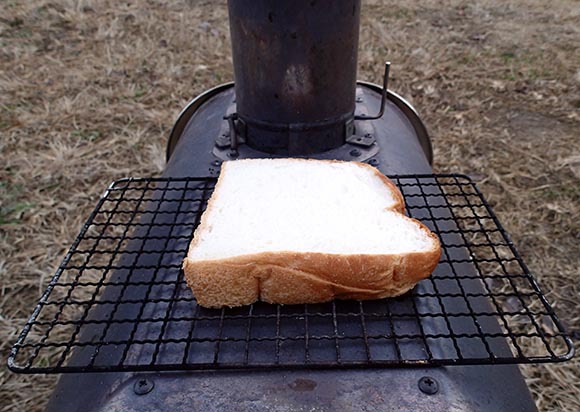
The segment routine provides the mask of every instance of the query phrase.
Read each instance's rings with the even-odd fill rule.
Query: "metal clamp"
[[[233,113],[223,117],[225,121],[226,119],[228,122],[230,133],[230,157],[238,157],[238,143],[236,126],[235,121],[238,117],[237,113]]]
[[[383,85],[381,99],[380,109],[378,114],[374,116],[370,116],[362,115],[353,117],[356,120],[376,120],[382,117],[384,113],[388,93],[387,91],[388,85],[388,81],[390,69],[390,65],[391,63],[387,61],[385,64],[385,67],[383,79]]]

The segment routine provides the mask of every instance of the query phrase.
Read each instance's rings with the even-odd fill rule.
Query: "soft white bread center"
[[[342,162],[337,163],[263,159],[228,162],[224,169],[208,210],[204,213],[202,225],[206,229],[196,231],[198,237],[187,258],[194,260],[211,260],[265,252],[289,251],[296,252],[314,252],[334,254],[397,254],[405,252],[423,251],[433,247],[433,241],[418,224],[405,218],[400,214],[385,209],[392,207],[397,201],[391,190],[372,170],[352,163]]]

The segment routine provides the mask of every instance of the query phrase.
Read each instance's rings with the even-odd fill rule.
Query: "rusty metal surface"
[[[262,412],[273,411],[287,412],[384,411],[416,411],[439,412],[480,411],[533,411],[534,406],[530,399],[525,399],[518,395],[525,389],[518,380],[510,383],[509,379],[515,377],[512,371],[513,367],[497,366],[482,369],[481,373],[474,373],[474,368],[403,369],[335,372],[329,371],[255,372],[245,374],[224,372],[216,373],[179,373],[124,375],[101,401],[96,403],[75,402],[75,408],[69,408],[60,403],[58,411],[124,411],[128,412],[171,411],[211,412],[216,411]],[[424,376],[438,382],[439,390],[432,395],[419,391],[419,382]],[[149,393],[141,395],[134,390],[143,379],[150,382],[154,387]],[[499,384],[482,387],[482,380],[493,379]]]
[[[360,6],[360,0],[298,0],[290,1],[268,0],[229,0],[228,5],[229,9],[238,112],[241,119],[247,124],[247,142],[253,148],[284,155],[311,154],[341,146],[345,139],[345,124],[354,114]]]
[[[200,107],[208,100],[224,91],[233,87],[233,83],[225,83],[207,90],[193,99],[188,104],[179,114],[170,134],[166,148],[166,161],[168,161],[172,154],[178,141],[181,137],[185,128],[189,122],[189,120]]]

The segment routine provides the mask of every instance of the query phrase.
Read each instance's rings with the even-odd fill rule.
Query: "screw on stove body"
[[[380,163],[379,162],[377,159],[373,158],[369,160],[368,163],[369,164],[372,166],[376,166]]]
[[[139,378],[135,383],[133,389],[134,389],[134,393],[138,395],[144,395],[152,391],[154,387],[154,383],[152,380],[145,378]]]
[[[439,386],[437,381],[433,378],[428,376],[424,376],[419,380],[418,385],[419,389],[424,393],[428,395],[433,395],[437,393],[439,389]]]
[[[356,157],[360,156],[361,154],[360,150],[356,149],[354,149],[349,152],[351,156]]]
[[[361,103],[363,102],[363,98],[361,97],[357,97],[356,100],[357,103]]]

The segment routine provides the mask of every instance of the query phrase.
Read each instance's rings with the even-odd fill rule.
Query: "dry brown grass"
[[[0,8],[0,344],[2,363],[34,303],[105,186],[112,180],[127,175],[155,175],[163,168],[165,142],[176,115],[188,100],[209,87],[232,79],[227,20],[224,2],[151,0],[146,2],[101,0],[58,0],[46,1],[2,0]],[[467,172],[475,176],[578,344],[580,317],[576,308],[580,289],[577,284],[580,229],[580,139],[578,135],[580,104],[579,4],[575,1],[501,0],[455,1],[415,0],[407,2],[364,1],[358,78],[379,80],[382,61],[387,57],[394,63],[391,87],[416,105],[430,130],[436,153],[436,170]],[[563,364],[522,367],[540,410],[580,410],[580,360]],[[3,365],[0,371],[0,410],[40,410],[57,377],[13,375]]]

